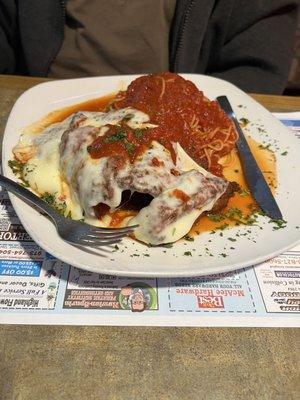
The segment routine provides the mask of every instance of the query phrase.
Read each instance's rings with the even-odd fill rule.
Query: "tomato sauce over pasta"
[[[230,120],[220,108],[217,102],[208,100],[194,84],[178,75],[168,72],[159,74],[143,76],[133,81],[128,87],[126,91],[119,92],[109,106],[116,109],[131,107],[142,111],[150,116],[150,123],[158,126],[147,129],[139,136],[125,125],[121,128],[126,130],[127,146],[120,142],[107,143],[107,136],[118,133],[118,126],[111,127],[104,137],[98,138],[89,149],[90,155],[94,158],[102,157],[116,151],[134,160],[141,151],[155,139],[173,153],[172,142],[179,142],[184,149],[196,162],[216,175],[222,176],[222,168],[218,163],[219,159],[230,152],[234,148],[237,138],[237,134]],[[128,141],[132,146],[128,146]]]

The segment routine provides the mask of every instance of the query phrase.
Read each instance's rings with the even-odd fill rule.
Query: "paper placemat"
[[[20,223],[12,207],[6,191],[2,189],[0,198],[0,323],[15,324],[39,324],[108,325],[181,326],[201,326],[296,327],[300,326],[300,246],[257,266],[224,274],[194,278],[173,278],[167,279],[118,277],[87,272],[66,264],[54,258],[33,242]],[[300,112],[274,114],[300,138]]]

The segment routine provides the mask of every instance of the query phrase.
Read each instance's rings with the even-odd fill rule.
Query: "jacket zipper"
[[[176,47],[173,65],[174,67],[174,72],[178,72],[178,66],[180,54],[181,51],[183,46],[183,39],[186,28],[188,24],[190,14],[192,9],[195,2],[195,0],[190,0],[190,2],[188,6],[187,7],[184,17],[183,22],[180,27],[179,37],[177,46]]]
[[[61,8],[62,32],[62,37],[64,32],[64,27],[66,15],[66,0],[59,0],[60,2]],[[48,76],[50,69],[51,65],[58,53],[60,49],[58,49],[58,51],[54,54],[52,56],[48,63],[46,70],[46,75],[44,76]]]
[[[62,9],[62,15],[63,25],[65,21],[66,11],[66,0],[60,0],[61,5]]]

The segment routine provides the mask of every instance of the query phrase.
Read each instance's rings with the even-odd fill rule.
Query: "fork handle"
[[[10,192],[14,194],[24,200],[28,201],[32,205],[36,206],[42,211],[47,213],[53,220],[55,223],[59,219],[63,219],[63,217],[58,214],[52,207],[33,193],[19,184],[8,178],[0,174],[0,185],[6,188]]]

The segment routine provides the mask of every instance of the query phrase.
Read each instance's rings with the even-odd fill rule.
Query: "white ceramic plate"
[[[11,194],[13,205],[25,229],[40,246],[56,257],[72,265],[96,272],[119,275],[168,277],[175,276],[197,276],[234,270],[261,262],[277,255],[299,243],[300,235],[300,214],[299,210],[300,198],[300,142],[265,109],[237,87],[222,80],[195,74],[185,74],[182,76],[192,81],[208,98],[213,99],[220,95],[227,95],[239,118],[244,117],[251,121],[249,133],[255,140],[269,142],[277,155],[279,187],[276,197],[284,218],[288,222],[285,229],[273,230],[273,226],[263,216],[259,224],[264,228],[250,227],[251,233],[243,236],[250,228],[246,226],[225,230],[222,237],[218,234],[205,233],[195,238],[194,242],[180,241],[171,248],[150,248],[126,238],[115,252],[108,249],[95,253],[82,250],[64,242],[57,234],[53,224],[46,218]],[[58,81],[43,83],[32,88],[20,96],[12,110],[8,120],[4,136],[3,151],[3,170],[6,177],[15,178],[8,166],[8,160],[12,158],[12,148],[18,141],[21,129],[37,120],[54,110],[113,92],[132,81],[137,76],[112,76]],[[234,237],[238,230],[241,234],[235,243],[228,239]],[[280,155],[285,151],[289,153],[285,156]]]

